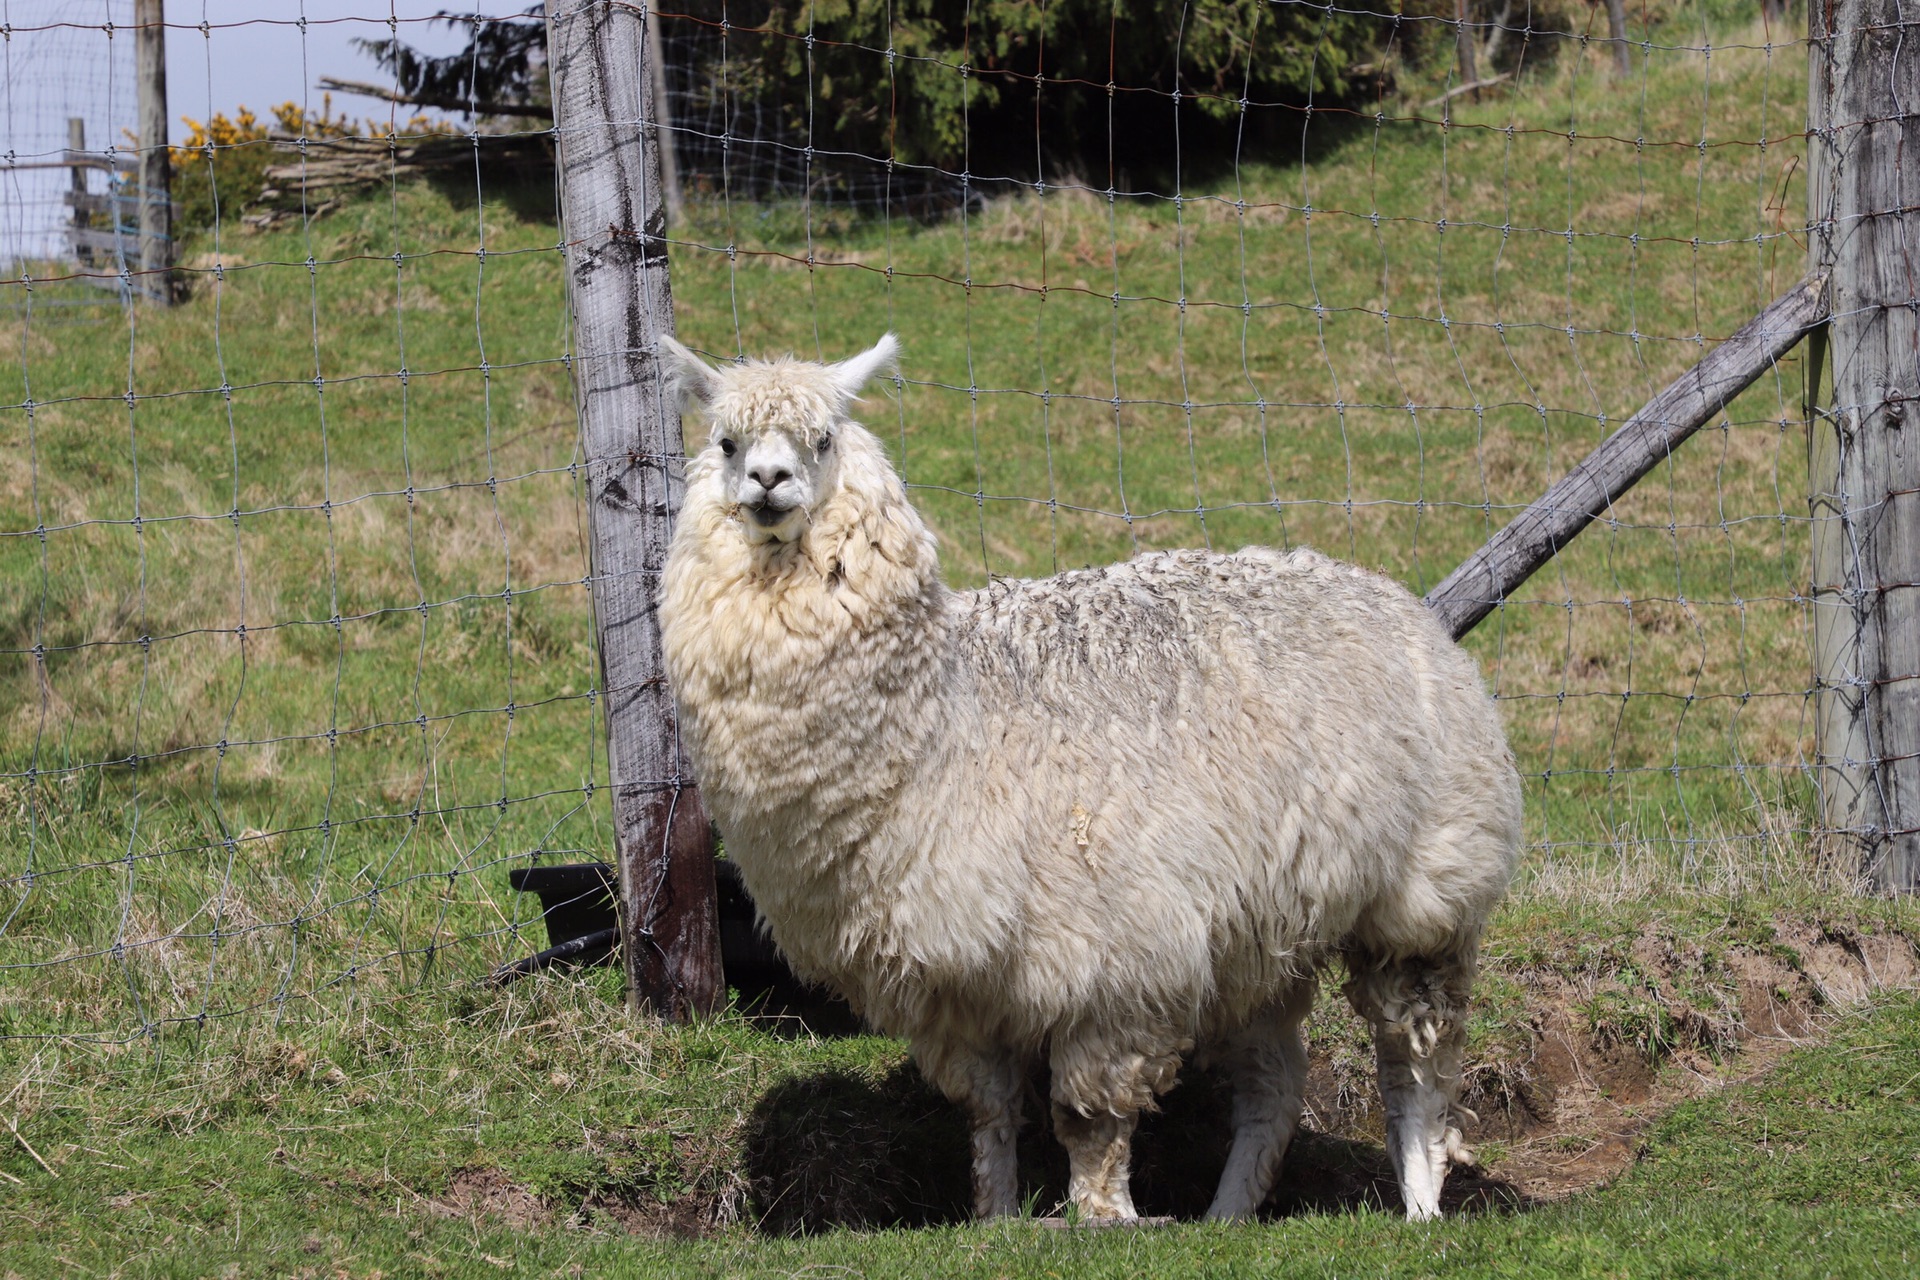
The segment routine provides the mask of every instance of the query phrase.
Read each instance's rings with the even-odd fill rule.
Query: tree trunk
[[[678,166],[671,102],[666,72],[666,57],[659,13],[648,10],[648,45],[647,54],[655,144],[658,156],[662,182],[662,192],[670,225],[679,225],[684,219],[684,206]]]
[[[1476,66],[1476,46],[1474,33],[1469,22],[1469,0],[1454,0],[1456,20],[1456,42],[1460,84],[1465,85],[1475,84],[1479,78]]]
[[[1631,51],[1628,39],[1624,0],[1607,0],[1610,39],[1612,47],[1616,75],[1623,78],[1632,75]]]

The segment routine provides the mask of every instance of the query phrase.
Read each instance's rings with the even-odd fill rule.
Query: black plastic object
[[[551,965],[562,964],[572,966],[610,963],[613,950],[619,939],[618,927],[596,931],[558,944],[502,967],[493,974],[494,981],[503,983],[528,975]]]
[[[619,929],[614,895],[616,887],[615,869],[607,863],[590,863],[520,868],[509,871],[509,886],[516,891],[536,893],[540,898],[550,944],[556,946],[602,931]]]
[[[553,965],[575,966],[609,964],[620,934],[614,896],[615,872],[607,863],[588,863],[520,868],[509,871],[509,886],[516,891],[536,893],[540,897],[550,945],[547,949],[500,967],[492,975],[495,982],[506,983]]]
[[[848,1006],[798,979],[757,925],[757,911],[735,864],[719,858],[714,865],[723,971],[728,985],[739,992],[739,1007],[752,1014],[798,1019],[805,1029],[818,1034],[852,1033],[860,1028],[859,1020]],[[498,968],[493,981],[506,983],[553,965],[578,966],[610,963],[619,938],[614,867],[603,862],[512,869],[509,873],[510,888],[540,896],[550,944],[547,949]]]

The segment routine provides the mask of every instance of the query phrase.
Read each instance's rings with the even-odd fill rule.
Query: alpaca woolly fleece
[[[1465,1156],[1454,1127],[1466,1004],[1481,932],[1510,875],[1520,841],[1521,793],[1497,714],[1472,661],[1397,583],[1308,550],[1162,551],[1118,564],[961,592],[943,585],[934,539],[876,438],[848,416],[862,385],[894,363],[892,338],[839,366],[783,359],[715,369],[668,339],[663,352],[706,437],[689,462],[687,495],[665,570],[660,612],[668,675],[704,797],[775,942],[799,975],[837,991],[880,1030],[906,1038],[927,1078],[970,1112],[977,1210],[987,1215],[1018,1208],[1012,1150],[1028,1064],[1047,1063],[1055,1132],[1070,1152],[1072,1198],[1088,1216],[1131,1217],[1127,1164],[1133,1124],[1197,1049],[1233,1074],[1235,1139],[1213,1213],[1244,1218],[1264,1201],[1299,1118],[1305,1059],[1299,1031],[1320,968],[1345,959],[1351,1000],[1374,1026],[1392,1155],[1411,1217],[1434,1216],[1447,1163]]]

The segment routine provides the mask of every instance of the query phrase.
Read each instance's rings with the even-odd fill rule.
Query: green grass
[[[1708,1274],[1739,1256],[1794,1274],[1904,1274],[1913,1245],[1912,1000],[1893,999],[1759,1088],[1679,1113],[1625,1184],[1575,1204],[1414,1229],[1367,1209],[1251,1228],[1060,1236],[1017,1226],[768,1239],[793,1160],[864,1222],[938,1220],[964,1197],[959,1125],[888,1040],[786,1041],[738,1018],[687,1031],[630,1024],[607,972],[495,991],[470,980],[544,943],[535,905],[507,891],[509,866],[607,854],[606,778],[562,270],[549,192],[490,177],[480,193],[420,184],[356,199],[306,229],[201,236],[185,245],[193,297],[168,313],[77,308],[69,285],[5,286],[0,383],[0,990],[0,1140],[0,1272],[372,1272],[947,1273]],[[696,200],[672,254],[680,335],[711,352],[845,354],[898,330],[908,382],[868,408],[938,530],[952,583],[1107,561],[1150,546],[1312,543],[1427,588],[1664,382],[1796,279],[1804,57],[1786,47],[1655,53],[1630,83],[1572,56],[1450,116],[1395,100],[1382,118],[1321,113],[1303,147],[1245,156],[1235,175],[1188,184],[1181,204],[1054,187],[930,225]],[[1526,973],[1574,973],[1593,988],[1583,1015],[1653,1059],[1675,1051],[1671,1001],[1724,1002],[1723,948],[1766,945],[1770,916],[1817,913],[1832,882],[1809,835],[1804,428],[1797,356],[1741,399],[1468,640],[1501,702],[1528,787],[1529,850],[1515,900],[1496,923],[1474,1051],[1489,1061],[1527,1034]],[[1694,959],[1687,992],[1650,993],[1632,946],[1652,921]],[[739,1224],[698,1245],[635,1240],[696,1200]],[[517,1234],[511,1197],[469,1213],[488,1169],[553,1215]],[[858,1149],[818,1151],[793,1117],[872,1116],[832,1131]],[[1346,1062],[1365,1059],[1351,1020],[1323,1011],[1314,1029]]]
[[[668,1203],[693,1191],[751,1214],[749,1178],[781,1133],[765,1104],[798,1072],[847,1080],[846,1098],[912,1120],[889,1155],[922,1195],[956,1205],[965,1166],[958,1120],[921,1095],[896,1046],[884,1041],[781,1042],[734,1020],[708,1027],[619,1033],[609,1022],[604,981],[554,982],[452,1014],[440,1043],[421,1043],[397,1009],[368,1008],[349,1029],[309,1049],[267,1040],[248,1054],[200,1056],[190,1038],[171,1038],[164,1052],[108,1055],[68,1046],[38,1056],[24,1092],[35,1148],[59,1176],[44,1173],[17,1144],[0,1159],[11,1184],[0,1217],[8,1267],[20,1275],[106,1271],[131,1276],[234,1274],[520,1274],[777,1275],[845,1268],[848,1273],[1016,1276],[1139,1274],[1687,1276],[1765,1270],[1787,1276],[1905,1276],[1920,1254],[1920,1112],[1909,1100],[1920,1065],[1920,1000],[1902,994],[1840,1019],[1831,1043],[1795,1052],[1764,1081],[1683,1106],[1655,1128],[1637,1165],[1615,1185],[1557,1205],[1463,1215],[1431,1227],[1412,1227],[1377,1209],[1299,1216],[1245,1229],[1192,1225],[1135,1233],[1063,1234],[1020,1223],[768,1238],[743,1221],[703,1241],[676,1243],[627,1234],[634,1223],[673,1227]],[[874,1152],[852,1140],[821,1158],[872,1160]],[[815,1110],[830,1130],[862,1134],[830,1108]],[[521,1188],[519,1200],[483,1197],[498,1187]]]

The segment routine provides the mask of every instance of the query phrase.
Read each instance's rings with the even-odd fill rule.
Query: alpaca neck
[[[871,450],[848,449],[838,490],[794,543],[748,544],[742,527],[711,494],[691,492],[668,570],[662,612],[669,668],[703,793],[730,840],[748,850],[764,845],[784,858],[830,863],[859,842],[887,813],[943,722],[955,666],[947,592],[939,579],[935,543],[875,444]]]

